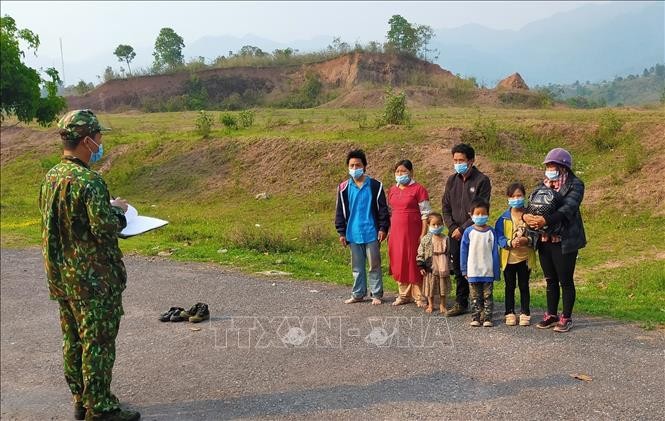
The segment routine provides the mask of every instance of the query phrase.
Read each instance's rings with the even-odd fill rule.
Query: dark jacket
[[[382,183],[370,177],[370,186],[373,199],[371,205],[375,224],[378,231],[388,232],[390,225],[390,217],[385,194]],[[346,236],[346,231],[349,218],[349,205],[348,186],[351,179],[348,179],[339,184],[336,196],[336,212],[335,223],[336,229],[340,236]]]
[[[561,233],[561,245],[563,254],[568,254],[586,246],[586,238],[580,210],[580,206],[584,196],[585,187],[583,182],[571,172],[568,177],[565,184],[560,188],[559,192],[563,198],[563,205],[558,208],[552,215],[545,217],[547,225],[563,224],[563,229]]]
[[[461,232],[473,224],[469,214],[469,208],[471,203],[475,198],[480,197],[484,199],[489,203],[491,192],[491,186],[490,179],[473,165],[466,180],[459,174],[452,174],[447,180],[442,200],[443,219],[449,231],[449,235],[452,235],[453,231],[459,227]]]

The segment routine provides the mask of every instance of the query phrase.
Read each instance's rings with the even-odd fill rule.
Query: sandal
[[[184,310],[183,308],[179,307],[172,307],[167,311],[165,312],[160,315],[159,320],[162,322],[166,322],[170,321],[171,317],[174,315],[179,313],[179,312]]]
[[[362,302],[364,301],[364,297],[360,298],[353,297],[344,301],[345,304],[350,304]]]
[[[393,306],[397,306],[407,304],[409,304],[411,301],[407,299],[401,298],[403,297],[398,297],[392,304]]]

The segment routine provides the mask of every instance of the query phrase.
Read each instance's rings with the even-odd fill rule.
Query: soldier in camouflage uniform
[[[64,147],[62,161],[47,172],[41,187],[39,201],[42,218],[42,249],[49,290],[49,297],[59,302],[60,322],[63,334],[63,352],[65,377],[73,396],[76,419],[137,420],[140,416],[139,412],[120,410],[118,399],[110,391],[115,354],[115,341],[123,311],[121,294],[126,285],[126,273],[118,243],[118,234],[126,225],[125,212],[128,204],[122,199],[111,200],[107,187],[100,174],[90,169],[89,165],[100,159],[103,152],[101,140],[103,128],[91,110],[75,110],[66,114],[58,123]]]

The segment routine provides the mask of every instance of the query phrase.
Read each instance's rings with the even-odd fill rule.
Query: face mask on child
[[[429,228],[429,232],[434,235],[440,235],[443,231],[444,226],[441,226],[437,228]]]
[[[487,215],[473,215],[471,218],[474,223],[478,225],[484,225],[487,223],[489,216]]]
[[[546,172],[545,170],[545,175],[547,178],[548,179],[554,181],[559,179],[559,172],[556,170],[547,170]]]
[[[510,207],[515,208],[521,208],[524,206],[525,200],[524,198],[512,198],[507,200]]]
[[[356,179],[360,178],[363,174],[364,173],[364,169],[363,168],[359,168],[357,169],[350,169],[349,171],[349,175],[355,179]]]

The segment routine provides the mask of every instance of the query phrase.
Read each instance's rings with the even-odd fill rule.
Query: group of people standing
[[[368,279],[373,305],[381,304],[384,292],[381,269],[380,243],[387,239],[391,273],[399,285],[399,295],[393,304],[400,305],[414,302],[432,313],[434,298],[440,295],[440,312],[452,316],[466,313],[471,298],[474,326],[492,326],[492,283],[499,279],[499,264],[503,269],[506,282],[506,324],[517,324],[514,312],[514,289],[517,281],[521,292],[520,324],[530,324],[528,283],[536,248],[547,283],[547,312],[537,327],[546,328],[556,325],[555,330],[563,332],[570,329],[575,293],[573,278],[577,253],[586,243],[580,210],[585,187],[572,171],[572,157],[563,149],[552,150],[545,159],[545,176],[539,196],[531,195],[530,202],[544,204],[548,213],[525,207],[526,190],[520,183],[511,184],[507,190],[509,208],[499,219],[494,228],[487,226],[491,188],[489,178],[474,166],[475,152],[469,145],[461,144],[451,149],[455,173],[448,178],[442,202],[442,214],[432,211],[427,190],[414,180],[414,168],[409,160],[401,160],[395,167],[395,184],[385,193],[382,183],[366,174],[367,160],[363,150],[350,151],[346,159],[349,176],[338,188],[335,222],[341,244],[351,248],[354,285],[348,303],[365,301]],[[91,110],[72,110],[58,122],[63,147],[62,161],[47,172],[41,185],[39,202],[42,219],[42,248],[50,298],[58,302],[63,341],[63,358],[65,377],[73,398],[75,420],[135,421],[141,418],[139,412],[121,408],[118,399],[110,390],[115,354],[115,342],[123,312],[122,297],[127,278],[117,235],[126,225],[127,202],[119,197],[112,198],[102,177],[89,167],[103,156],[102,132],[106,130]],[[450,310],[445,306],[451,283],[451,272],[456,280],[456,303]],[[560,289],[563,297],[563,315],[557,317]],[[443,235],[444,224],[448,229],[448,235]],[[369,277],[365,269],[369,260]]]
[[[575,299],[573,275],[578,252],[586,243],[580,208],[584,193],[584,183],[573,173],[572,156],[565,149],[557,148],[549,152],[543,162],[545,169],[543,182],[531,195],[533,204],[527,205],[527,191],[521,182],[510,183],[506,190],[507,209],[491,227],[489,223],[491,180],[474,165],[476,151],[468,144],[457,144],[451,150],[454,173],[448,177],[443,194],[441,213],[433,211],[426,188],[415,181],[413,163],[408,160],[400,160],[394,167],[395,183],[386,192],[381,182],[366,174],[367,158],[363,150],[353,150],[345,157],[350,176],[338,186],[335,224],[342,245],[351,247],[353,281],[352,296],[344,302],[349,304],[365,301],[368,279],[372,304],[383,304],[383,290],[380,243],[387,239],[390,275],[398,282],[399,292],[393,306],[413,303],[431,313],[437,295],[441,314],[457,316],[472,310],[472,326],[492,326],[493,296],[493,283],[499,280],[502,270],[505,281],[505,321],[507,325],[531,325],[529,281],[531,272],[535,265],[537,252],[547,285],[547,311],[537,328],[553,327],[556,332],[567,332],[572,326],[572,311]],[[455,304],[449,309],[446,303],[453,275],[456,285]],[[520,292],[520,315],[515,315],[515,290],[518,285]],[[558,316],[558,306],[562,295],[563,313]]]

